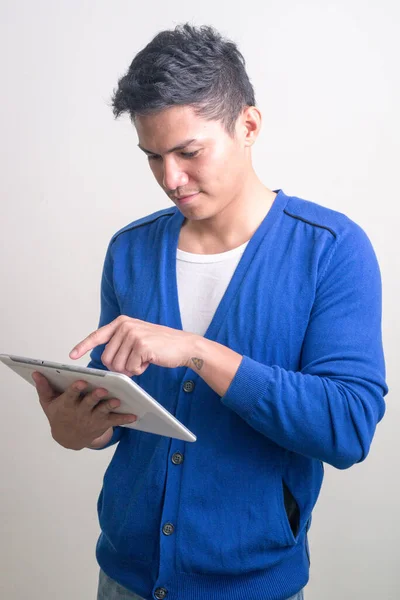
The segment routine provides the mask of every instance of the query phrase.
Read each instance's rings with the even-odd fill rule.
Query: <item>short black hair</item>
[[[187,23],[171,29],[160,32],[134,58],[127,72],[119,81],[112,99],[113,112],[116,118],[126,111],[134,122],[136,116],[157,112],[173,106],[186,105],[192,106],[198,115],[221,121],[229,134],[233,134],[236,120],[245,106],[255,106],[254,90],[245,69],[245,60],[235,43],[222,37],[212,26],[195,27]]]

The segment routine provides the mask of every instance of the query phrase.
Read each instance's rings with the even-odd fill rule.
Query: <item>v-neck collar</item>
[[[249,266],[261,242],[273,226],[288,201],[288,198],[281,189],[273,191],[277,194],[267,214],[250,239],[211,321],[203,337],[215,340],[227,314],[229,307],[241,284]],[[176,329],[183,329],[180,309],[177,283],[176,260],[180,231],[185,217],[177,208],[175,213],[171,218],[166,241],[168,290],[171,298],[172,315],[170,315],[171,322],[170,326]]]

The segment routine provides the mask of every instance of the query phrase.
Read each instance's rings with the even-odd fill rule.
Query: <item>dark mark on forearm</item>
[[[195,366],[198,370],[201,370],[202,367],[204,363],[205,362],[201,359],[197,358],[193,358],[191,359]]]

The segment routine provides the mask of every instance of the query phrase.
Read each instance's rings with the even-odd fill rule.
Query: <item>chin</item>
[[[198,209],[200,208],[194,209],[189,209],[189,207],[185,210],[181,210],[181,211],[185,218],[189,221],[201,221],[205,220],[210,219],[216,216],[217,212],[209,210],[209,211]]]

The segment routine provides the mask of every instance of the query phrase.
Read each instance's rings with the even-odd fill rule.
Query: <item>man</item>
[[[159,34],[135,58],[113,97],[114,114],[129,113],[155,178],[175,206],[135,221],[115,234],[107,249],[101,287],[101,316],[98,330],[79,343],[69,356],[79,358],[91,349],[90,367],[114,370],[132,377],[198,436],[195,444],[120,427],[136,418],[112,413],[119,400],[101,401],[106,390],[84,395],[85,381],[78,382],[58,398],[43,377],[37,377],[37,388],[55,440],[67,448],[102,448],[119,443],[105,476],[98,504],[101,533],[97,546],[100,575],[98,599],[243,600],[300,600],[309,577],[308,529],[323,477],[323,461],[343,470],[366,458],[377,424],[384,415],[385,369],[381,338],[381,286],[379,268],[370,241],[360,227],[341,213],[264,186],[252,167],[251,148],[260,131],[261,115],[238,48],[209,27],[196,28],[186,25]]]

